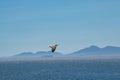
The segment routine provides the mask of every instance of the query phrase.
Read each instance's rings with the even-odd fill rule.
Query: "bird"
[[[54,45],[48,46],[50,47],[52,52],[56,52],[55,51],[58,45],[56,44]]]

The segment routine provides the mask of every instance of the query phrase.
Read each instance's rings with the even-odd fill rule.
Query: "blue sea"
[[[0,61],[0,80],[120,80],[120,59],[42,59],[38,60],[16,60]]]

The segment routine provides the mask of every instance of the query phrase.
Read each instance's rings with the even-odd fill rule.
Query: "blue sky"
[[[109,45],[116,46],[120,46],[120,0],[1,0],[0,3],[0,56],[9,56],[23,52],[30,51],[34,52],[41,51],[48,51],[50,50],[48,46],[51,44],[58,43],[59,45],[57,51],[60,52],[67,54],[65,53],[70,53],[88,46],[93,45],[98,45],[99,47],[103,47]]]

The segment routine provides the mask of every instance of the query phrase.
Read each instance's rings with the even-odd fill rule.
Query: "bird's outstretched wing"
[[[55,52],[56,48],[58,45],[56,44],[57,45],[48,46],[50,47],[52,52]]]

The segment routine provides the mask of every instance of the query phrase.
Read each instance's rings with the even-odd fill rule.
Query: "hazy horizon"
[[[100,47],[111,46],[120,46],[120,36],[119,38],[120,32],[120,4],[119,6],[120,2],[119,0],[102,0],[98,1],[92,0],[93,1],[88,0],[82,1],[84,0],[68,0],[70,1],[64,0],[57,1],[55,0],[44,0],[46,1],[38,0],[22,0],[18,1],[14,0],[7,0],[3,1],[0,1],[0,56],[7,56],[14,55],[23,52],[25,52],[50,51],[49,45],[54,44],[58,44],[57,52],[68,53],[76,51],[82,49],[91,45],[96,45]]]

